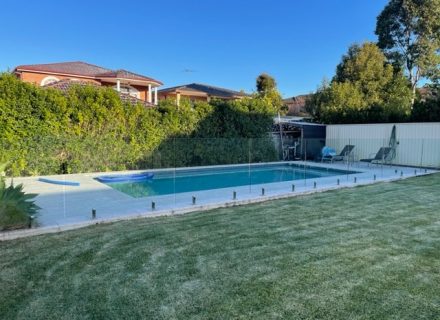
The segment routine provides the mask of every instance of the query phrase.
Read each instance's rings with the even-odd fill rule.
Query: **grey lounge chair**
[[[344,160],[346,157],[349,157],[355,146],[353,145],[345,145],[345,146],[340,153],[341,154],[330,156],[332,155],[327,155],[322,157],[321,162],[326,161],[331,161],[329,162],[338,161]]]
[[[331,160],[332,161],[339,161],[343,160],[347,157],[349,157],[355,146],[353,145],[346,145],[342,150],[339,155],[334,156]]]
[[[374,158],[363,159],[359,160],[362,162],[373,163],[387,163],[389,160],[390,155],[393,148],[389,147],[381,147],[377,153],[376,153]]]

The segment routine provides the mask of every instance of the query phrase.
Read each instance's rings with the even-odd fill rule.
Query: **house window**
[[[52,83],[60,81],[59,80],[59,79],[53,76],[48,76],[44,78],[41,82],[41,86],[44,86]]]

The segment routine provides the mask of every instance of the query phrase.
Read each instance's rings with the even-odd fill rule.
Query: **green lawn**
[[[375,185],[336,191],[258,204],[179,216],[147,219],[97,226],[54,235],[47,235],[0,243],[0,317],[6,319],[270,319],[440,319],[440,174]]]

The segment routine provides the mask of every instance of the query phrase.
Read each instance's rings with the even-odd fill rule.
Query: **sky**
[[[377,40],[374,34],[376,19],[388,0],[236,0],[168,0],[150,1],[52,0],[27,1],[21,0],[2,0],[0,15],[0,71],[12,70],[16,65],[74,61],[83,61],[112,69],[125,69],[163,81],[165,87],[197,82],[250,92],[255,91],[255,79],[263,71],[275,77],[280,92],[285,97],[314,92],[324,78],[330,79],[334,74],[336,66],[351,44]]]

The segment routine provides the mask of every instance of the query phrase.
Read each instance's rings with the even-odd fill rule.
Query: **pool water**
[[[350,171],[304,166],[292,164],[275,164],[271,165],[233,166],[224,167],[204,168],[176,170],[169,170],[156,172],[153,179],[144,181],[105,183],[109,186],[126,194],[136,198],[161,195],[217,189],[242,186],[308,179],[355,173],[356,172]]]

